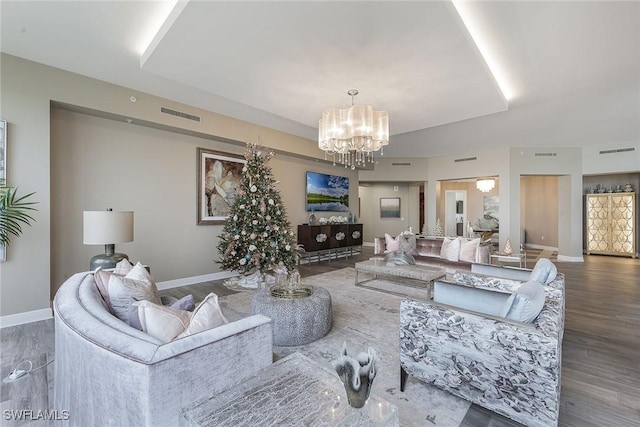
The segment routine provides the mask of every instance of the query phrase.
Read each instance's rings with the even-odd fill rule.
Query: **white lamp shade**
[[[103,245],[128,242],[134,241],[134,213],[131,211],[84,211],[83,216],[83,243],[89,245]]]

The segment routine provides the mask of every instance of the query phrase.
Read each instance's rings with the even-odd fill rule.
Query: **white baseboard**
[[[541,245],[534,244],[528,243],[526,243],[524,244],[525,248],[539,249],[544,250],[558,251],[558,249],[557,247],[553,247]]]
[[[159,282],[156,283],[158,289],[161,290],[179,287],[189,285],[200,283],[208,281],[218,280],[225,279],[237,276],[239,274],[228,271],[223,271],[221,272],[213,273],[197,276],[190,277],[171,280]]]
[[[51,308],[44,309],[36,310],[20,313],[0,317],[0,329],[13,326],[39,321],[51,319],[53,317],[53,313]]]
[[[51,308],[36,310],[28,312],[19,313],[0,317],[0,328],[9,327],[27,323],[50,319],[54,316]],[[160,282],[156,284],[159,290],[167,289],[215,280],[219,280],[237,276],[237,274],[229,271],[214,273],[172,280]]]
[[[557,261],[562,262],[584,262],[584,258],[582,256],[576,257],[567,256],[563,255],[558,255],[557,257]]]
[[[373,242],[363,242],[362,246],[374,247],[375,246]]]

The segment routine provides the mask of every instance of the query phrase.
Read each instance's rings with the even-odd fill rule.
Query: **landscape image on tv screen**
[[[350,178],[307,171],[306,176],[306,211],[326,211],[347,212],[349,209],[349,179]]]

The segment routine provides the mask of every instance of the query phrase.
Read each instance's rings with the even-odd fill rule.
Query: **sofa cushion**
[[[506,302],[503,308],[503,313],[505,318],[518,321],[530,323],[534,321],[540,313],[544,305],[546,296],[543,286],[537,282],[532,280],[519,287]]]
[[[387,253],[398,252],[400,248],[400,241],[397,239],[386,233],[385,232],[385,236],[386,248],[384,252],[385,253]]]
[[[137,306],[140,323],[143,331],[165,343],[167,343],[175,339],[178,335],[182,333],[188,325],[190,320],[190,316],[189,312],[159,305],[146,300],[133,302],[133,305]]]
[[[458,261],[460,252],[460,239],[453,239],[445,238],[443,241],[441,251],[441,258],[450,261]]]
[[[472,263],[477,262],[477,254],[481,239],[477,238],[469,240],[460,237],[460,249],[459,260]]]
[[[210,293],[194,310],[189,323],[185,330],[177,337],[180,338],[191,335],[226,324],[228,321],[223,314],[219,306],[218,297],[215,293]]]
[[[111,307],[111,303],[108,291],[108,287],[110,278],[114,273],[105,271],[99,266],[94,272],[94,279],[99,292],[103,300],[106,304],[110,312],[114,314]]]
[[[139,262],[124,278],[113,273],[109,279],[108,290],[112,310],[115,316],[124,322],[128,323],[129,315],[129,307],[134,299],[136,301],[147,300],[160,306],[161,302],[157,288],[151,277]]]
[[[413,234],[405,234],[401,233],[396,239],[399,243],[399,247],[398,252],[404,253],[413,256],[418,254],[416,248],[416,236]]]
[[[433,284],[433,301],[436,303],[446,304],[455,307],[495,316],[501,315],[502,308],[506,302],[512,296],[509,292],[498,290],[472,287],[440,280],[436,280]]]
[[[167,305],[170,308],[187,311],[193,311],[195,307],[195,303],[193,295],[189,294]],[[143,330],[139,317],[138,310],[138,306],[133,303],[137,300],[132,300],[129,307],[128,316],[128,324],[133,327],[141,331]]]
[[[117,263],[114,269],[113,273],[116,274],[124,276],[126,275],[133,269],[134,265],[130,263],[128,259],[127,258],[123,258],[122,260]]]
[[[547,258],[540,258],[536,263],[529,277],[529,280],[533,280],[539,283],[544,284],[549,284],[556,278],[557,274],[557,267]]]
[[[211,293],[194,309],[193,314],[187,311],[155,304],[148,301],[137,301],[132,304],[137,307],[139,319],[143,331],[160,340],[166,343],[178,338],[182,338],[191,335],[229,323],[221,311],[218,302],[218,298],[215,293]]]

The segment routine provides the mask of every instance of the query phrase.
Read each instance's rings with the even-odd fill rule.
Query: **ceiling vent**
[[[534,156],[539,157],[556,157],[557,155],[557,153],[553,152],[538,152],[534,154],[536,155]]]
[[[394,166],[411,166],[411,163],[407,162],[392,162],[391,165]]]
[[[632,148],[613,149],[609,150],[603,150],[598,153],[600,154],[608,154],[615,153],[628,152],[635,151],[635,147],[630,147]]]
[[[472,161],[477,160],[477,157],[467,157],[469,158],[465,158],[455,159],[454,162],[461,162]]]
[[[179,117],[198,122],[200,122],[200,117],[186,113],[171,109],[165,107],[161,107],[161,112],[167,114]]]

